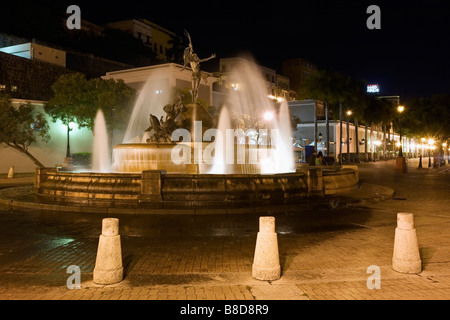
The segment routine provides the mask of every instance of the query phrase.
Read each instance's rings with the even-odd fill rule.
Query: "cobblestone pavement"
[[[314,208],[298,208],[275,213],[282,277],[275,281],[260,281],[253,278],[251,272],[259,220],[259,214],[199,215],[113,215],[119,219],[125,279],[118,284],[106,286],[93,283],[92,277],[103,214],[42,211],[31,209],[0,211],[0,299],[5,300],[390,300],[450,300],[450,166],[434,169],[417,169],[417,160],[409,160],[408,173],[395,173],[393,160],[359,164],[360,181],[395,189],[394,197],[387,200],[350,206],[345,204],[334,208],[325,204]],[[400,212],[413,212],[423,267],[420,274],[404,274],[394,271],[391,266],[396,216]],[[70,275],[66,272],[69,265],[79,266],[81,270],[81,288],[69,290],[66,284]],[[379,266],[381,289],[368,289],[368,280],[372,273],[367,271],[369,266]]]

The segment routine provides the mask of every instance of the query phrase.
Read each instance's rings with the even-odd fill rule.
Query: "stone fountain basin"
[[[312,168],[300,169],[293,173],[262,175],[264,174],[177,174],[154,170],[148,170],[141,173],[98,173],[76,172],[61,172],[54,168],[41,168],[36,171],[34,193],[38,202],[51,204],[84,206],[94,208],[205,208],[212,207],[216,208],[250,206],[254,204],[263,205],[274,205],[304,202],[306,197],[313,195],[321,196],[342,192],[346,192],[356,187],[358,183],[357,169],[351,168],[328,169]]]

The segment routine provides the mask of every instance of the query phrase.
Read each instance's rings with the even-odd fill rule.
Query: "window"
[[[13,85],[11,87],[11,91],[14,92],[18,91],[17,90],[17,86]]]
[[[6,85],[2,85],[4,84],[0,85],[0,91],[6,91]]]

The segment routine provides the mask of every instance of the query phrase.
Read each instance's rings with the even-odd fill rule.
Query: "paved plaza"
[[[142,215],[114,214],[119,220],[125,279],[116,285],[96,285],[92,280],[102,220],[107,215],[98,213],[60,212],[32,209],[9,209],[5,199],[27,202],[32,202],[26,177],[21,180],[0,179],[0,187],[13,187],[0,190],[3,207],[0,208],[0,299],[5,300],[405,300],[450,300],[450,166],[430,169],[418,169],[418,160],[408,160],[408,173],[395,172],[395,160],[359,163],[360,189],[351,194],[317,199],[305,199],[305,205],[283,209],[275,208],[271,215],[275,216],[282,276],[277,281],[262,281],[252,278],[252,266],[260,214],[253,212],[242,214],[194,214]],[[413,212],[423,269],[420,274],[402,274],[391,269],[395,229],[399,212]],[[66,269],[73,264],[81,269],[81,289],[68,289],[67,280],[70,275]],[[370,266],[380,268],[380,288],[369,288]]]

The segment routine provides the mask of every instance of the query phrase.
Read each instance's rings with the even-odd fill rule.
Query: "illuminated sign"
[[[379,85],[377,84],[370,84],[368,85],[367,86],[367,92],[370,93],[377,93],[381,90],[379,90]]]

